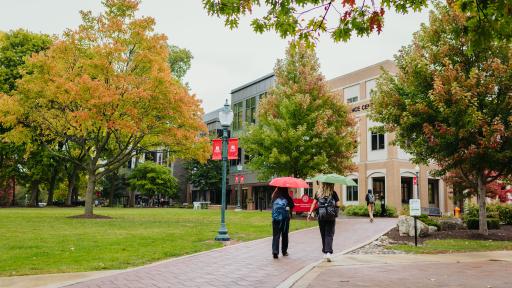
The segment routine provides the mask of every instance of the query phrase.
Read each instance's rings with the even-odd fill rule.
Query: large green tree
[[[11,185],[12,181],[17,176],[22,176],[22,181],[17,182],[22,184],[29,183],[30,191],[39,191],[39,184],[34,188],[34,183],[40,183],[40,179],[44,178],[49,170],[52,175],[57,175],[53,173],[55,165],[44,166],[42,165],[55,163],[56,159],[51,159],[52,156],[46,153],[42,143],[33,142],[29,150],[26,144],[18,144],[5,140],[3,136],[5,133],[10,132],[13,128],[4,126],[0,122],[0,164],[0,190],[5,190]],[[0,93],[11,94],[16,88],[16,81],[22,78],[22,71],[27,60],[32,54],[41,52],[49,48],[53,41],[51,37],[45,34],[32,33],[23,29],[19,29],[0,34]],[[39,193],[32,193],[31,203],[36,203]],[[48,185],[50,190],[54,189],[56,185]],[[51,178],[55,184],[56,176]],[[15,204],[15,198],[14,196],[11,204]]]
[[[393,0],[368,1],[344,0],[288,0],[284,1],[266,0],[202,0],[204,7],[208,13],[225,19],[225,25],[232,29],[238,26],[241,17],[263,9],[263,17],[254,17],[251,23],[253,30],[259,33],[270,30],[276,31],[282,38],[295,37],[312,43],[322,34],[329,34],[334,41],[348,41],[354,33],[358,36],[368,35],[374,32],[380,33],[383,29],[385,14],[388,10],[402,14],[427,8],[429,4],[437,2],[437,0]],[[510,40],[512,36],[512,2],[508,0],[447,0],[453,8],[468,15],[468,34],[475,35],[478,40],[499,35]]]
[[[222,162],[209,159],[205,163],[195,160],[185,162],[184,166],[187,172],[187,181],[195,187],[201,191],[220,191],[222,182],[221,176],[222,170]]]
[[[286,58],[277,62],[274,71],[276,78],[276,84],[260,102],[257,113],[258,122],[254,125],[249,126],[246,132],[241,136],[241,145],[251,157],[249,167],[258,171],[262,179],[267,179],[273,175],[282,176],[292,176],[304,178],[320,173],[333,172],[343,174],[353,169],[352,157],[357,148],[354,126],[355,122],[351,115],[347,106],[338,94],[330,91],[323,76],[319,71],[319,64],[315,52],[307,48],[302,44],[290,45],[286,52]]]
[[[40,136],[48,141],[65,143],[73,149],[52,150],[81,166],[87,173],[87,189],[85,197],[85,217],[93,217],[93,199],[97,181],[126,163],[140,146],[152,147],[160,145],[170,147],[175,157],[192,158],[206,158],[208,154],[208,140],[197,136],[206,130],[199,102],[179,81],[172,77],[168,64],[169,49],[165,36],[154,32],[155,20],[149,17],[135,17],[140,1],[132,0],[104,0],[105,12],[95,16],[90,11],[81,13],[83,23],[76,30],[67,30],[62,40],[56,42],[50,49],[31,58],[28,63],[30,72],[19,81],[16,93],[12,97],[5,95],[0,98],[0,108],[7,117],[1,117],[0,121],[16,127],[10,135],[17,138],[25,132],[20,123],[29,123],[31,127],[37,127]]]
[[[154,197],[158,195],[164,196],[168,196],[172,198],[176,197],[177,195],[178,184],[176,179],[171,174],[171,170],[167,167],[149,161],[139,165],[132,171],[128,177],[128,181],[132,190],[140,192],[143,195],[150,197]]]
[[[486,185],[500,177],[512,173],[512,50],[510,44],[497,38],[479,47],[472,47],[470,37],[465,32],[468,16],[446,6],[436,4],[436,12],[431,12],[429,25],[425,25],[414,35],[412,44],[401,49],[395,59],[398,67],[397,76],[384,73],[378,82],[376,95],[372,100],[371,119],[383,123],[387,131],[396,133],[396,143],[406,151],[412,154],[417,162],[438,164],[438,174],[444,174],[453,170],[459,170],[460,174],[478,193],[478,200],[480,208],[480,232],[487,235],[486,211],[485,207]]]

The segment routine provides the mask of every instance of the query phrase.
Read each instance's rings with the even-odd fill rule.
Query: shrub
[[[351,205],[346,207],[344,211],[343,211],[345,215],[350,216],[368,216],[368,212],[367,207],[361,204],[359,205]]]
[[[499,218],[500,222],[507,225],[512,225],[512,205],[508,204],[502,205],[504,204],[492,204],[487,206],[487,210],[489,213],[493,213],[494,217],[489,216],[489,218]]]
[[[468,229],[473,230],[478,230],[479,228],[479,218],[468,218],[466,221],[466,222]],[[488,229],[500,229],[500,223],[499,225],[500,220],[495,218],[487,218],[487,223]]]
[[[512,205],[508,204],[504,205],[500,204],[491,204],[486,206],[487,216],[489,218],[498,219],[500,223],[508,225],[512,225]],[[474,205],[470,205],[464,215],[465,223],[470,218],[479,218],[479,210],[478,206]]]
[[[355,205],[347,206],[344,211],[343,211],[345,215],[350,216],[368,216],[368,211],[367,206],[363,204],[358,204],[360,205]],[[397,213],[396,209],[390,206],[386,206],[386,217],[397,217]],[[375,207],[374,216],[378,217],[382,216],[381,213],[381,209],[380,205],[375,205]]]
[[[418,221],[419,220],[425,224],[429,226],[433,226],[438,228],[438,230],[441,230],[441,226],[439,222],[434,219],[429,217],[428,215],[422,214],[422,215],[418,217]]]
[[[403,204],[399,215],[402,215],[409,216],[409,205],[407,204]]]

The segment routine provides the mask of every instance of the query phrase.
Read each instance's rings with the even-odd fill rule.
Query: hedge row
[[[491,204],[486,206],[487,215],[488,219],[498,219],[499,223],[508,225],[512,225],[512,205],[508,204]],[[479,210],[478,206],[474,205],[470,205],[464,215],[465,222],[467,223],[467,219],[475,218],[478,219],[479,217]]]
[[[368,216],[368,210],[367,206],[363,204],[358,204],[360,205],[354,205],[346,206],[344,210],[343,211],[344,214],[348,216]],[[397,211],[394,207],[388,206],[386,206],[386,213],[385,217],[397,217]],[[375,207],[374,216],[378,217],[382,216],[381,213],[381,209],[380,205],[376,204]]]

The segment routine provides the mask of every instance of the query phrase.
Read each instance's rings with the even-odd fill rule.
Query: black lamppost
[[[233,113],[226,98],[226,102],[223,109],[219,113],[219,120],[222,127],[223,132],[222,137],[222,172],[221,209],[221,222],[219,230],[217,235],[215,238],[216,241],[229,241],[230,239],[227,228],[225,222],[226,193],[226,187],[228,152],[228,130],[233,120]]]

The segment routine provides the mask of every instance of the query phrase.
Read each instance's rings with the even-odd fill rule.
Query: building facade
[[[409,201],[417,191],[425,214],[443,214],[450,213],[453,209],[453,204],[449,196],[447,186],[442,179],[431,175],[433,167],[425,166],[418,167],[410,161],[411,157],[403,150],[390,144],[393,140],[394,135],[373,133],[371,128],[380,125],[368,119],[367,112],[371,105],[372,92],[376,86],[376,81],[383,69],[393,74],[398,70],[393,61],[387,60],[359,70],[343,75],[327,81],[328,86],[349,106],[355,119],[359,145],[353,160],[357,166],[357,170],[345,176],[352,178],[359,186],[340,186],[336,187],[343,205],[352,205],[360,203],[364,203],[367,190],[372,188],[378,199],[387,205],[399,209]],[[268,186],[268,179],[258,179],[257,174],[245,168],[249,158],[241,147],[238,160],[232,160],[230,164],[229,184],[232,191],[229,198],[231,204],[236,203],[237,192],[239,188],[244,209],[270,209],[270,198],[273,188]],[[256,123],[256,109],[260,100],[275,83],[274,74],[269,74],[231,91],[231,100],[234,119],[232,126],[232,132],[235,137],[250,123]],[[311,194],[317,187],[311,183],[311,189],[296,191],[297,197],[304,193]],[[235,175],[244,175],[245,181],[241,184],[235,182]]]
[[[250,171],[246,166],[250,156],[240,147],[237,160],[231,160],[230,165],[228,181],[231,192],[228,199],[231,205],[235,205],[238,201],[238,195],[240,195],[240,201],[243,209],[256,210],[261,209],[263,210],[271,208],[270,204],[270,200],[273,189],[268,185],[268,181],[259,179],[257,173]],[[250,124],[256,123],[256,111],[259,101],[266,96],[266,92],[274,86],[275,82],[275,75],[271,73],[232,90],[231,93],[231,103],[234,117],[231,129],[233,137],[237,137],[244,128]],[[243,175],[244,183],[236,183],[237,174],[240,180]]]
[[[341,199],[344,205],[363,203],[367,190],[372,188],[378,199],[383,199],[387,205],[400,209],[407,204],[417,190],[424,213],[433,214],[443,214],[450,213],[453,209],[453,203],[450,199],[447,186],[441,178],[435,177],[429,173],[435,168],[431,166],[417,166],[410,162],[411,156],[397,146],[389,145],[395,139],[393,134],[381,134],[372,132],[372,127],[380,125],[370,120],[367,114],[376,85],[376,80],[383,69],[393,74],[398,71],[393,61],[388,60],[335,78],[328,81],[329,88],[340,95],[344,102],[348,104],[356,121],[356,127],[358,134],[358,149],[352,161],[357,164],[357,171],[347,175],[359,184],[351,187],[344,186],[339,188]]]

